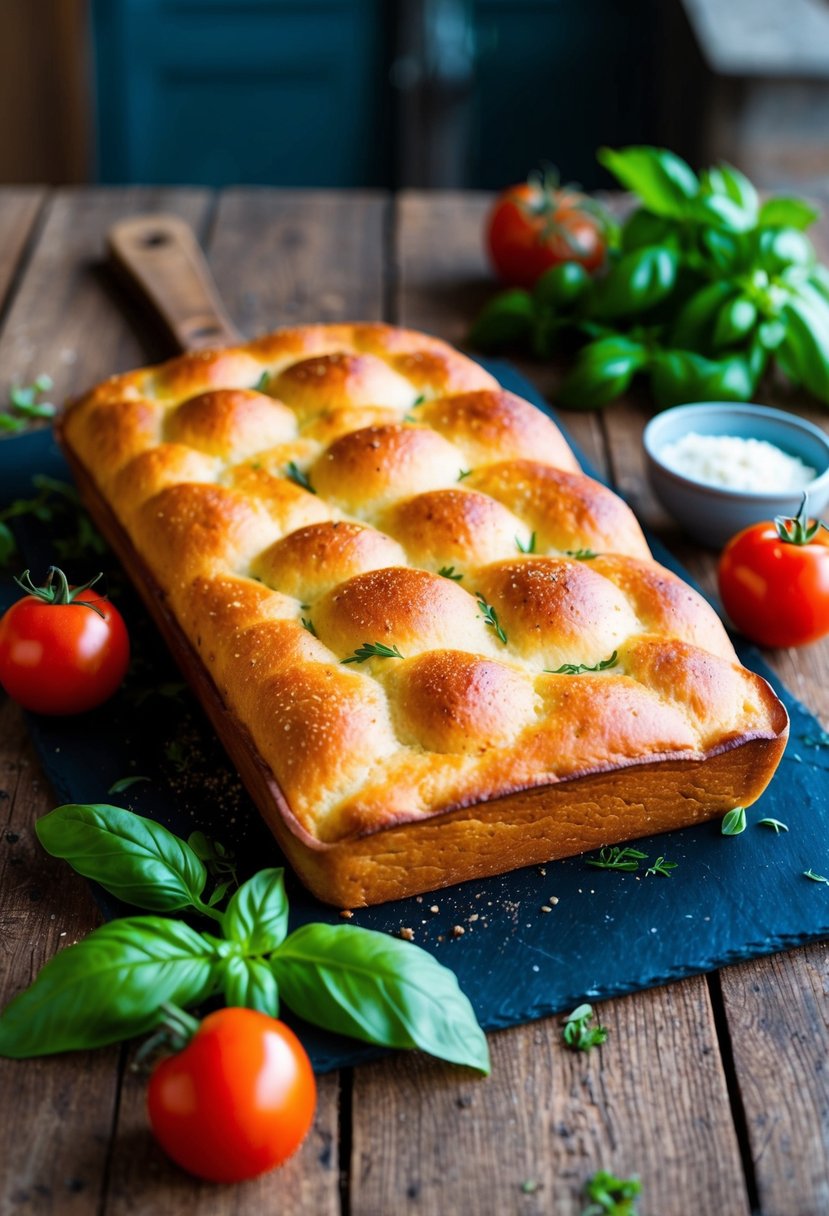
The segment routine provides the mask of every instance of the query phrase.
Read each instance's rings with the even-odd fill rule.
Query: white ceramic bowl
[[[739,490],[706,484],[681,474],[666,466],[660,457],[664,448],[690,432],[705,435],[723,435],[766,440],[817,471],[815,478],[804,487],[808,497],[808,513],[814,517],[821,515],[829,502],[829,437],[817,426],[788,412],[758,405],[729,402],[707,402],[674,407],[659,414],[647,424],[643,437],[649,480],[656,496],[668,513],[695,539],[709,548],[720,548],[737,532],[751,524],[780,515],[796,515],[804,491],[763,492]]]

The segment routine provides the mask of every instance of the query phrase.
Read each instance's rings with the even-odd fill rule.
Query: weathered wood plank
[[[107,192],[60,192],[47,206],[47,216],[0,332],[0,363],[4,383],[22,382],[47,369],[54,376],[58,394],[79,389],[142,357],[142,348],[97,266],[106,229],[119,215],[138,209],[173,208],[199,224],[207,214],[208,197],[205,193],[131,190]],[[25,1062],[0,1061],[0,1091],[8,1097],[0,1105],[0,1133],[4,1147],[0,1186],[0,1212],[83,1214],[98,1210],[116,1103],[119,1051],[112,1050]],[[86,883],[61,863],[47,858],[34,840],[34,819],[55,805],[25,736],[22,714],[4,701],[0,726],[0,762],[9,796],[0,805],[5,824],[0,877],[3,963],[1,1004],[30,983],[40,966],[60,948],[86,935],[100,920]],[[0,216],[17,211],[18,223],[6,230],[19,253],[25,241],[25,215],[34,220],[36,193],[14,191],[12,211],[2,205]],[[7,260],[7,283],[13,266],[10,243]]]
[[[38,215],[46,200],[47,192],[40,188],[5,188],[0,195],[0,306],[5,304],[7,293],[20,264],[23,251],[32,234]]]
[[[221,294],[235,323],[251,335],[291,323],[380,318],[383,311],[383,231],[388,203],[384,196],[265,190],[233,190],[221,195],[207,248],[209,260]],[[253,1216],[272,1211],[334,1216],[340,1212],[338,1107],[339,1079],[336,1074],[318,1078],[319,1099],[314,1128],[299,1154],[277,1173],[238,1187],[218,1188],[197,1184],[167,1162],[150,1143],[146,1130],[143,1078],[125,1075],[106,1206],[107,1216],[152,1216],[156,1213],[221,1216]]]
[[[602,1005],[600,1018],[610,1031],[608,1043],[588,1054],[572,1053],[563,1046],[558,1021],[550,1020],[491,1036],[493,1074],[485,1081],[421,1057],[400,1057],[361,1069],[355,1075],[351,1191],[353,1210],[363,1216],[416,1212],[421,1216],[443,1216],[448,1212],[482,1212],[521,1216],[579,1216],[585,1205],[581,1192],[585,1179],[600,1168],[625,1177],[638,1173],[643,1182],[643,1211],[675,1216],[692,1211],[746,1213],[747,1206],[704,980],[693,979],[671,987]]]
[[[748,1204],[706,983],[697,979],[606,1004],[600,1012],[611,1033],[607,1046],[589,1056],[574,1055],[562,1048],[558,1022],[549,1020],[492,1037],[493,1074],[482,1082],[436,1062],[400,1057],[357,1071],[354,1082],[351,1196],[353,1209],[363,1216],[408,1211],[435,1215],[457,1211],[577,1214],[583,1209],[580,1191],[586,1176],[601,1168],[642,1175],[647,1197],[645,1210],[672,1216],[689,1211],[747,1212]],[[478,243],[484,200],[474,198],[467,210],[460,196],[434,196],[407,195],[398,214],[398,319],[458,340],[471,314],[470,293],[447,291],[454,274],[479,285],[484,272]],[[602,455],[601,435],[594,422],[579,415],[585,446]]]

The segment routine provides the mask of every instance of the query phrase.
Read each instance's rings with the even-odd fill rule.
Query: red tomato
[[[586,196],[568,189],[560,189],[546,177],[535,176],[526,182],[510,187],[499,196],[490,214],[487,227],[487,245],[493,266],[502,280],[515,286],[532,287],[544,271],[563,262],[576,261],[591,273],[603,265],[606,253],[605,227],[600,214],[586,208],[592,205]]]
[[[123,619],[117,609],[89,586],[71,590],[62,571],[52,567],[46,586],[35,588],[27,572],[19,582],[30,594],[13,604],[0,620],[0,682],[8,695],[29,710],[45,714],[64,715],[86,711],[106,701],[122,683],[129,661],[129,639]]]
[[[829,633],[829,535],[823,525],[808,521],[802,513],[797,518],[760,523],[746,528],[729,541],[720,558],[718,572],[720,594],[726,610],[736,626],[749,638],[763,645],[775,647],[797,646],[811,642]]]
[[[148,1113],[153,1134],[166,1153],[188,1172],[211,1181],[230,1183],[254,1177],[283,1163],[300,1147],[312,1124],[316,1102],[316,1084],[310,1061],[300,1041],[284,1023],[249,1008],[224,1008],[206,1017],[190,1042],[181,1052],[162,1061],[154,1070],[148,1087]]]

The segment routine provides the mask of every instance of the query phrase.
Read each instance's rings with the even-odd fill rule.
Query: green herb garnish
[[[424,393],[420,393],[415,399],[412,403],[412,408],[422,405],[425,401],[426,397]]]
[[[187,1007],[218,997],[230,1006],[246,1006],[276,1017],[281,1004],[319,1027],[390,1047],[419,1048],[445,1060],[489,1072],[487,1041],[453,972],[424,950],[384,933],[342,924],[306,923],[290,933],[283,869],[263,869],[229,895],[228,863],[217,843],[196,832],[186,842],[155,822],[109,804],[62,806],[37,822],[36,831],[45,849],[126,902],[152,913],[116,918],[50,959],[31,986],[8,1005],[0,1018],[0,1055],[19,1058],[102,1046],[157,1030],[162,1018],[160,1006]],[[207,899],[208,857],[221,860],[225,876]],[[208,919],[210,932],[190,926],[197,916]]]
[[[632,847],[603,847],[600,851],[598,858],[587,858],[585,864],[601,869],[629,872],[634,872],[638,870],[640,861],[647,858],[647,854]]]
[[[287,463],[285,476],[299,486],[312,494],[316,494],[307,474],[300,470],[296,463],[292,460]]]
[[[471,475],[473,469],[460,469],[457,479],[458,482],[462,481]]]
[[[318,635],[311,619],[304,616],[300,618],[302,627],[316,638]]]
[[[148,782],[152,779],[148,776],[136,775],[131,775],[115,781],[109,788],[107,793],[111,795],[125,792],[135,784],[143,782]]]
[[[341,660],[342,664],[356,663],[360,664],[374,657],[387,659],[392,658],[404,659],[396,645],[390,647],[382,643],[376,643],[365,643],[358,647],[352,655]]]
[[[721,834],[725,836],[735,836],[745,831],[747,825],[746,816],[746,812],[744,807],[736,807],[728,812],[723,818],[721,825]]]
[[[476,591],[476,596],[482,615],[483,620],[493,629],[501,642],[506,645],[507,643],[507,636],[499,621],[497,613],[493,606],[487,603],[482,593]]]
[[[521,553],[528,554],[536,553],[536,533],[534,530],[531,534],[526,546],[522,542],[520,538],[516,535],[515,540],[517,548]]]
[[[803,872],[803,876],[812,881],[829,885],[829,878],[823,876],[814,872],[811,868]]]
[[[565,664],[556,669],[543,669],[547,674],[558,674],[575,675],[587,672],[597,672],[607,670],[614,667],[618,664],[618,653],[615,649],[608,658],[600,661],[596,665],[578,664]]]
[[[784,823],[774,818],[764,818],[758,821],[758,826],[765,826],[774,831],[777,836],[782,832],[789,832],[788,826]]]
[[[588,548],[581,548],[583,549],[569,550],[564,551],[564,555],[580,561],[592,560],[600,555],[598,553]]]
[[[76,490],[69,484],[44,475],[34,475],[32,484],[37,493],[31,498],[15,500],[0,511],[0,565],[7,565],[17,552],[13,534],[6,521],[29,516],[41,523],[49,524],[55,551],[64,560],[103,554],[107,550],[104,542],[83,510]],[[58,535],[65,530],[67,535]]]
[[[636,1216],[636,1199],[641,1193],[641,1182],[635,1177],[628,1179],[620,1179],[602,1169],[590,1177],[586,1182],[584,1188],[584,1197],[591,1202],[582,1212],[582,1216]]]
[[[263,391],[270,379],[270,373],[267,371],[263,371],[254,386],[254,391]]]
[[[651,875],[671,876],[671,872],[678,867],[678,863],[667,861],[663,856],[659,856],[650,868],[646,869],[646,876]]]
[[[590,1004],[581,1004],[569,1015],[565,1021],[562,1033],[563,1041],[574,1050],[587,1051],[605,1042],[608,1036],[608,1029],[598,1024],[592,1027],[588,1024],[594,1019],[594,1010]]]
[[[462,573],[456,572],[454,566],[443,566],[438,570],[438,574],[442,577],[455,581],[461,581],[464,577]]]
[[[41,375],[29,386],[13,386],[9,392],[9,404],[12,412],[0,414],[0,429],[15,433],[25,428],[28,420],[51,418],[56,414],[56,407],[53,403],[38,400],[41,394],[52,389],[53,383],[49,375]]]

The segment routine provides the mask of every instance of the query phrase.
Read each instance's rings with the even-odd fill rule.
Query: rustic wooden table
[[[829,1211],[829,962],[826,946],[816,945],[604,1004],[599,1011],[611,1034],[606,1048],[583,1056],[562,1049],[559,1023],[552,1019],[492,1036],[493,1074],[485,1081],[422,1056],[401,1056],[320,1080],[316,1125],[299,1155],[278,1173],[233,1189],[201,1186],[169,1165],[148,1137],[143,1110],[144,1082],[127,1070],[128,1049],[18,1063],[0,1060],[0,1213],[59,1216],[231,1216],[428,1213],[432,1216],[578,1216],[584,1178],[599,1168],[643,1178],[643,1216],[825,1216]],[[486,197],[472,194],[357,194],[233,189],[217,196],[202,190],[122,188],[62,191],[0,190],[0,401],[9,384],[51,373],[57,397],[77,392],[111,373],[167,356],[163,340],[125,300],[102,265],[103,233],[117,218],[140,211],[172,211],[188,219],[202,239],[230,315],[250,335],[287,323],[381,318],[424,329],[459,343],[475,310],[491,291],[479,243]],[[0,909],[3,1003],[30,982],[44,961],[99,923],[87,884],[36,846],[33,821],[54,805],[15,705],[0,705],[0,808],[5,822],[0,853]],[[640,435],[646,415],[640,407],[621,404],[601,415],[567,415],[573,434],[648,523],[658,528],[705,585],[712,586],[713,558],[685,545],[668,528],[644,485]],[[829,724],[829,643],[768,656],[789,687]],[[817,235],[829,256],[829,223]],[[525,369],[545,389],[543,368]]]

